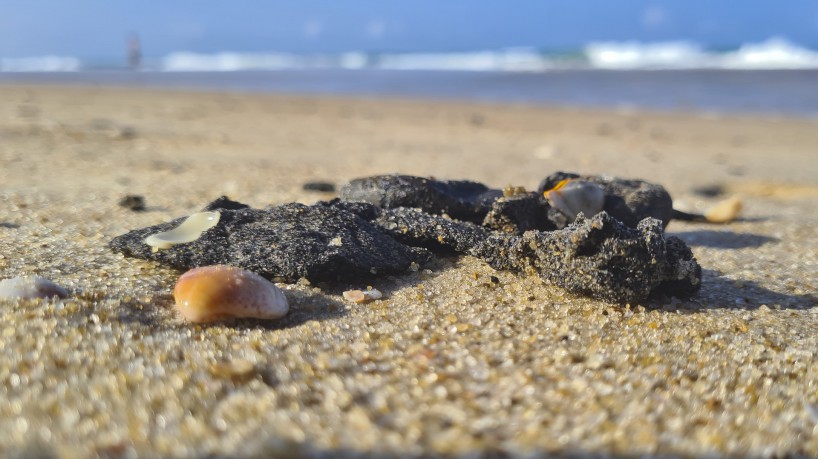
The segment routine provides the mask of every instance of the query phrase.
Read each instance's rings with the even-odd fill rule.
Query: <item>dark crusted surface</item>
[[[483,226],[495,230],[511,233],[521,233],[531,230],[550,231],[558,228],[557,224],[549,218],[555,216],[556,212],[551,212],[551,206],[541,193],[527,193],[509,197],[502,197],[493,202],[490,210],[483,221]],[[558,227],[565,227],[564,223]]]
[[[251,270],[269,278],[291,282],[303,277],[327,281],[351,280],[404,272],[414,263],[422,264],[432,257],[430,250],[444,254],[473,254],[497,269],[535,272],[548,282],[574,293],[614,302],[637,302],[659,294],[683,297],[695,294],[700,287],[701,270],[685,243],[674,237],[663,238],[662,221],[647,218],[632,229],[604,211],[590,219],[581,218],[564,230],[540,231],[536,229],[554,228],[548,203],[537,194],[531,193],[494,200],[484,226],[460,221],[414,208],[380,208],[368,202],[334,200],[310,206],[294,203],[257,210],[222,197],[206,206],[204,210],[218,210],[221,214],[219,223],[195,241],[155,252],[143,242],[146,236],[176,227],[183,219],[130,232],[114,239],[110,245],[116,251],[183,269],[212,264],[229,264]],[[629,189],[640,194],[645,187],[637,183]],[[535,229],[518,235],[522,229]]]
[[[674,237],[663,238],[661,222],[655,219],[646,219],[639,224],[637,229],[630,228],[603,212],[589,219],[580,218],[566,229],[549,232],[530,231],[520,237],[496,234],[472,250],[472,254],[486,261],[494,268],[527,271],[532,269],[548,282],[575,293],[615,302],[635,302],[660,294],[686,297],[694,294],[700,289],[701,269],[684,242]]]
[[[403,207],[417,208],[431,214],[445,214],[456,219],[482,224],[490,229],[521,234],[529,230],[548,231],[566,227],[570,220],[557,210],[552,208],[542,194],[553,187],[561,180],[577,178],[600,185],[606,193],[604,211],[633,229],[645,218],[657,218],[666,226],[673,216],[672,199],[662,186],[644,181],[603,176],[581,176],[573,173],[557,172],[547,177],[541,182],[537,192],[503,198],[503,191],[491,189],[480,183],[468,181],[440,181],[435,179],[402,175],[384,175],[356,179],[340,188],[341,201],[366,202],[384,209]]]
[[[382,211],[380,208],[372,204],[365,202],[353,202],[343,201],[337,198],[330,201],[320,201],[315,204],[317,206],[324,206],[352,213],[367,221],[371,221],[374,220],[381,215]]]
[[[202,211],[229,210],[235,210],[246,209],[250,208],[250,206],[230,199],[226,196],[220,196],[220,197],[211,202],[204,207]]]
[[[668,192],[660,185],[650,183],[645,181],[632,179],[625,179],[603,176],[583,176],[571,173],[557,172],[545,178],[539,185],[538,190],[540,194],[551,189],[561,181],[567,179],[578,179],[600,185],[604,190],[606,195],[605,204],[603,210],[629,227],[635,228],[645,218],[655,218],[661,220],[665,228],[673,216],[672,200]]]
[[[371,204],[364,202],[352,202],[335,199],[327,202],[317,202],[317,206],[327,206],[353,213],[377,226],[381,231],[402,243],[412,246],[427,248],[436,252],[448,254],[457,253],[467,253],[489,236],[491,231],[473,223],[454,220],[444,216],[434,215],[412,208],[381,209]]]
[[[311,280],[324,281],[354,280],[381,275],[405,272],[413,262],[421,264],[431,259],[431,253],[421,248],[410,247],[397,242],[366,221],[347,211],[326,206],[307,206],[295,203],[272,207],[263,210],[244,208],[234,210],[217,206],[222,205],[233,207],[238,203],[221,201],[221,204],[211,203],[205,209],[221,211],[220,220],[216,226],[204,232],[200,238],[192,242],[153,252],[143,241],[149,235],[176,227],[183,219],[133,231],[115,238],[110,243],[111,248],[126,255],[152,260],[180,269],[217,264],[228,264],[250,270],[268,278],[291,282],[303,277]]]
[[[431,215],[416,209],[399,208],[384,211],[380,217],[373,222],[385,232],[397,240],[410,245],[426,247],[437,251],[466,253],[489,236],[490,231],[472,223],[455,221],[441,216]]]
[[[488,212],[493,201],[502,195],[501,190],[493,190],[480,183],[469,181],[440,181],[429,178],[401,175],[383,175],[356,179],[343,186],[340,191],[340,198],[345,201],[357,201],[368,202],[385,209],[401,207],[414,207],[433,214],[447,214],[454,218],[467,221],[480,222]]]

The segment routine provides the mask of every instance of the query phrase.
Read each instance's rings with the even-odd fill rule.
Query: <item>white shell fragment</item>
[[[235,267],[222,265],[195,268],[182,275],[177,282],[173,292],[176,309],[188,320],[196,323],[211,322],[233,317],[265,319],[276,319],[285,316],[289,309],[289,304],[283,292],[271,282],[255,273]]]
[[[605,199],[605,192],[599,185],[589,182],[577,180],[564,180],[559,183],[552,189],[544,192],[545,197],[547,198],[552,206],[567,216],[570,220],[574,220],[581,211],[588,219],[603,210]]]
[[[737,197],[735,196],[719,202],[706,210],[705,215],[706,220],[711,223],[729,223],[735,220],[738,216],[742,209],[743,205],[742,201]]]
[[[349,290],[343,292],[343,296],[346,300],[351,301],[357,304],[361,304],[370,302],[382,298],[383,294],[379,290],[375,289],[368,289],[366,290]]]
[[[220,212],[199,212],[191,215],[177,227],[172,230],[151,235],[146,238],[144,242],[155,250],[162,249],[167,249],[177,244],[192,242],[199,238],[203,232],[213,227],[218,223],[220,216]]]
[[[0,281],[0,298],[22,298],[26,299],[39,298],[49,298],[53,297],[64,298],[68,297],[68,292],[64,289],[50,280],[37,276],[22,276]]]

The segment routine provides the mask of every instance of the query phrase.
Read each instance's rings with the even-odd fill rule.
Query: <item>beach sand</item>
[[[75,456],[338,455],[612,454],[818,456],[818,121],[783,118],[552,109],[455,103],[261,95],[190,93],[120,89],[1,86],[0,99],[0,279],[36,273],[70,290],[67,300],[0,300],[0,454]],[[115,235],[192,213],[222,194],[255,207],[330,199],[334,194],[302,191],[304,182],[320,180],[341,184],[356,177],[393,172],[534,188],[543,177],[558,170],[641,178],[666,186],[679,208],[700,211],[718,200],[737,194],[745,204],[743,219],[725,226],[673,221],[666,231],[688,242],[704,270],[702,293],[693,299],[629,305],[609,304],[569,295],[532,277],[493,270],[475,258],[441,258],[417,272],[367,282],[385,293],[384,299],[360,306],[346,302],[340,292],[367,284],[280,284],[291,301],[291,313],[280,322],[238,321],[207,326],[189,325],[174,313],[171,292],[179,272],[110,252],[106,244]],[[148,208],[134,213],[116,204],[127,194],[143,195]],[[708,198],[695,190],[705,187],[722,193]]]

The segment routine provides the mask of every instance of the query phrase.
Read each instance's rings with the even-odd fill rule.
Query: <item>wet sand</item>
[[[818,185],[818,121],[768,117],[731,117],[535,108],[473,104],[82,88],[0,86],[0,279],[33,273],[57,282],[72,293],[66,301],[0,300],[0,453],[68,456],[174,456],[291,454],[364,455],[559,454],[818,455]],[[294,201],[311,203],[334,195],[301,190],[306,181],[342,183],[355,177],[393,172],[534,188],[542,177],[559,170],[642,178],[665,185],[680,208],[698,211],[726,196],[739,195],[746,205],[742,220],[724,226],[672,221],[667,231],[687,241],[704,269],[703,288],[698,298],[619,306],[571,296],[532,277],[497,272],[471,257],[442,259],[414,273],[368,282],[385,293],[384,299],[360,306],[344,301],[341,291],[367,285],[281,284],[291,301],[291,314],[279,322],[239,321],[208,326],[189,325],[173,312],[171,291],[179,272],[112,253],[105,244],[115,235],[194,212],[221,194],[257,207]],[[147,211],[132,212],[116,204],[127,194],[144,195]]]

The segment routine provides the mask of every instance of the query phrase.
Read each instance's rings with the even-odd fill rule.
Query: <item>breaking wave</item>
[[[637,42],[601,42],[588,44],[585,48],[584,53],[592,68],[615,70],[653,69],[677,69],[710,67],[714,65],[716,56],[708,54],[700,47],[694,43],[686,42],[641,43]]]
[[[683,41],[647,43],[639,42],[593,42],[576,51],[556,53],[528,47],[448,53],[384,53],[359,51],[335,54],[300,54],[279,52],[261,53],[226,52],[210,54],[183,52],[172,53],[157,61],[149,62],[142,70],[173,72],[213,72],[324,69],[357,69],[431,71],[540,72],[563,69],[604,70],[670,70],[703,69],[755,70],[798,69],[818,69],[818,51],[801,46],[781,38],[773,38],[762,42],[745,44],[732,50],[712,50],[694,42]],[[81,70],[94,70],[99,68],[73,57],[42,56],[23,58],[0,58],[0,72],[67,72]]]
[[[0,72],[71,72],[80,70],[82,67],[82,63],[80,59],[74,57],[52,56],[38,56],[36,57],[14,58],[0,58]]]
[[[162,66],[163,71],[186,71],[190,72],[205,71],[230,71],[253,70],[279,70],[312,67],[309,57],[283,53],[253,54],[232,53],[228,52],[213,54],[201,54],[186,52],[178,52],[167,56],[163,59]]]
[[[452,53],[376,53],[352,52],[335,55],[303,55],[283,53],[252,54],[236,53],[201,54],[183,52],[170,54],[163,59],[161,69],[165,71],[216,71],[314,69],[322,68],[433,71],[539,72],[561,69],[642,70],[717,69],[749,70],[798,69],[818,69],[818,52],[795,44],[779,37],[759,43],[747,44],[730,51],[711,51],[696,43],[683,41],[650,43],[632,42],[597,42],[586,45],[579,53],[550,53],[531,48],[514,48]]]
[[[585,54],[591,68],[621,70],[658,69],[721,69],[744,70],[805,69],[818,69],[818,52],[794,44],[782,38],[774,38],[763,42],[744,45],[733,51],[719,52],[708,51],[696,43],[682,41],[678,42],[646,43],[632,42],[609,42],[591,43],[585,47]]]
[[[794,44],[783,39],[777,38],[762,43],[745,45],[735,52],[725,54],[723,62],[725,68],[744,69],[807,69],[818,68],[818,52]]]
[[[484,51],[457,53],[443,53],[437,54],[431,53],[385,54],[377,57],[372,63],[375,68],[390,70],[444,70],[467,71],[543,71],[555,68],[555,61],[535,50],[530,48],[512,48],[495,51]]]
[[[494,51],[484,51],[457,53],[377,53],[351,52],[334,55],[302,55],[283,53],[254,54],[234,53],[202,54],[183,52],[170,54],[163,59],[161,68],[166,71],[212,71],[318,69],[322,68],[404,70],[478,71],[540,71],[548,69],[548,60],[535,50],[523,48]]]

